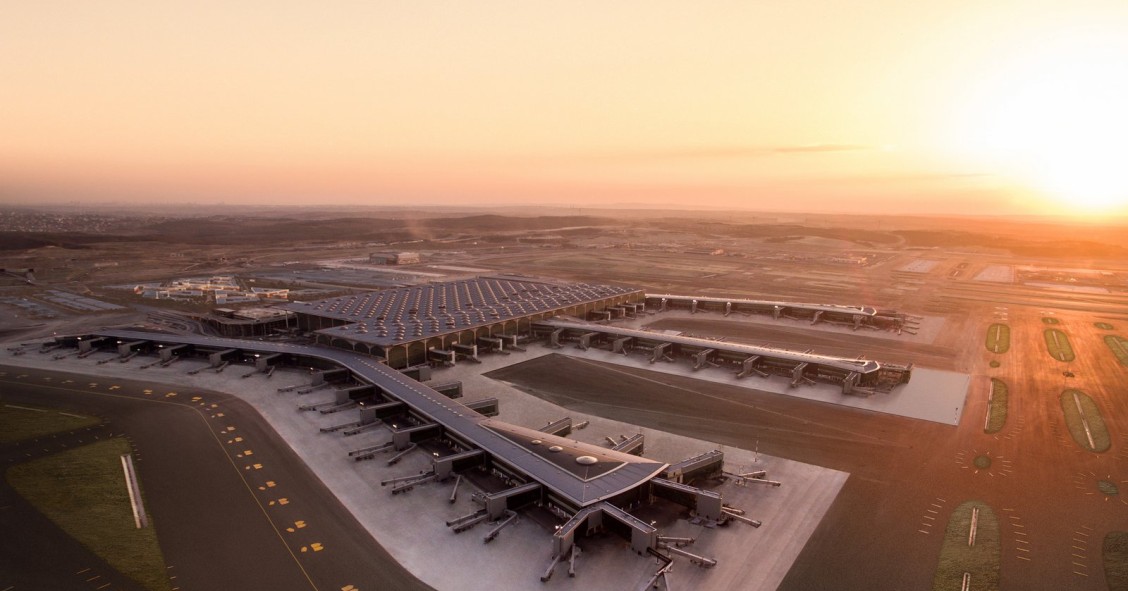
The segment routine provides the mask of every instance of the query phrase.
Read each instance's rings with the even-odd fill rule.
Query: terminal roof
[[[335,348],[191,335],[176,335],[124,330],[103,330],[94,335],[130,341],[149,341],[159,344],[189,344],[199,347],[242,350],[251,353],[286,353],[329,360],[350,370],[358,379],[376,385],[389,396],[405,403],[416,412],[478,447],[579,507],[606,500],[650,480],[667,468],[667,464],[489,419],[427,386],[379,362],[374,358]],[[595,457],[595,464],[576,462],[582,456]],[[541,440],[542,444],[532,444],[533,439]],[[561,450],[547,451],[557,445]]]
[[[376,291],[309,302],[287,304],[287,309],[300,313],[346,321],[344,325],[317,331],[327,336],[383,346],[388,346],[505,321],[540,313],[560,310],[580,304],[639,291],[631,288],[581,283],[555,282],[523,277],[501,276],[475,278]]]

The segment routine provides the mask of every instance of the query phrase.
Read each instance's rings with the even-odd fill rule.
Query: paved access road
[[[229,395],[198,390],[178,391],[162,385],[0,365],[0,402],[64,408],[105,418],[104,430],[130,439],[148,511],[156,528],[173,588],[188,590],[262,589],[281,590],[404,590],[429,589],[392,559],[251,406]],[[29,531],[47,531],[40,515],[38,528],[30,507],[4,499],[4,505],[16,509]],[[12,564],[17,582],[27,580],[34,565]],[[70,561],[57,569],[56,579],[74,578]],[[63,584],[49,588],[94,589],[78,578],[75,585]]]

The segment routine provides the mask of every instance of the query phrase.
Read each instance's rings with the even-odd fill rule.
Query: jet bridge
[[[723,521],[725,517],[721,495],[713,491],[709,491],[659,478],[650,480],[651,493],[654,497],[663,498],[693,510],[700,517],[714,521]]]

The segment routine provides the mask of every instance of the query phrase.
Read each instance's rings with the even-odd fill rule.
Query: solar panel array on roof
[[[479,277],[470,279],[383,290],[286,306],[295,312],[347,321],[351,323],[319,332],[380,345],[389,345],[523,317],[638,291],[629,288],[581,283],[553,283],[517,278]]]

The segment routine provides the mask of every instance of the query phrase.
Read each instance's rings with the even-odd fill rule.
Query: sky
[[[1123,0],[805,0],[558,2],[433,2],[243,0],[239,2],[0,0],[0,203],[85,202],[298,204],[620,206],[737,208],[767,211],[1110,215],[1128,212],[1128,182],[1119,168],[1128,126],[1128,3]]]

